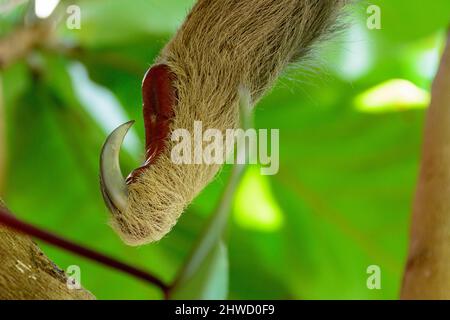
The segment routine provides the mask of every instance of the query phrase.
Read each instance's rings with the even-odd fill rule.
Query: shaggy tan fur
[[[193,8],[186,21],[173,39],[163,50],[156,62],[167,64],[178,79],[174,84],[178,92],[178,101],[174,109],[175,115],[170,129],[184,128],[192,132],[194,120],[203,121],[203,130],[210,128],[224,130],[237,127],[239,118],[238,101],[238,87],[242,85],[251,92],[253,105],[262,97],[287,65],[297,61],[308,53],[315,42],[332,29],[337,16],[346,0],[200,0]],[[176,165],[171,161],[170,151],[176,142],[169,142],[165,151],[137,180],[129,186],[129,201],[126,211],[113,217],[112,225],[126,243],[133,245],[137,245],[159,240],[170,231],[185,208],[193,199],[214,177],[220,168],[220,165]]]

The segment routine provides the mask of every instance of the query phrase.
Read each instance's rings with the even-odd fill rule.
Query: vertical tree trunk
[[[413,211],[409,256],[405,272],[403,286],[401,294],[401,299],[450,299],[450,36],[449,36],[440,67],[432,88],[432,99],[426,122],[422,163]]]

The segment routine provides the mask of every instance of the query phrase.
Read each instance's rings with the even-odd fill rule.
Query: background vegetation
[[[219,267],[207,284],[201,282],[193,295],[247,299],[397,299],[407,250],[409,217],[418,167],[424,111],[429,102],[429,89],[437,67],[446,29],[450,20],[450,2],[446,0],[381,0],[369,2],[382,8],[382,30],[369,30],[366,26],[367,4],[350,8],[352,27],[319,47],[313,57],[301,67],[289,71],[256,109],[256,127],[280,129],[280,172],[274,176],[260,176],[257,167],[249,167],[238,189],[225,239],[228,256],[215,262]],[[98,1],[75,1],[81,7],[81,30],[71,30],[66,27],[66,8],[70,1],[59,4],[62,16],[54,43],[39,48],[0,71],[3,88],[4,116],[0,119],[6,126],[6,140],[0,142],[5,149],[0,156],[8,162],[1,195],[12,211],[25,220],[90,247],[151,271],[167,281],[173,279],[215,208],[230,170],[228,165],[194,202],[171,233],[159,243],[136,248],[125,247],[107,224],[108,214],[98,187],[98,159],[101,146],[107,134],[117,125],[130,119],[137,120],[123,157],[124,173],[139,165],[143,155],[143,127],[140,84],[146,69],[183,20],[194,0],[118,0]],[[41,243],[48,256],[64,269],[71,265],[80,265],[82,284],[100,298],[154,299],[163,297],[158,289],[128,276]],[[23,25],[29,8],[26,1],[12,10],[0,13],[0,37],[4,37]],[[366,284],[368,265],[380,265],[382,272],[382,290],[368,290]]]

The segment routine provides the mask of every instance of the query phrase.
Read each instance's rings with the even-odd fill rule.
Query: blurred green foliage
[[[275,88],[257,107],[256,118],[257,128],[280,128],[280,171],[276,176],[260,177],[255,168],[249,168],[238,191],[225,243],[208,256],[215,270],[201,273],[201,280],[187,289],[195,297],[226,297],[238,299],[395,299],[398,295],[407,248],[409,216],[420,154],[421,132],[425,108],[392,105],[383,112],[366,113],[356,108],[355,101],[361,94],[391,79],[405,79],[418,88],[429,91],[450,17],[450,2],[446,0],[379,0],[356,5],[349,9],[350,28],[318,48],[314,57],[280,79]],[[193,203],[170,234],[158,243],[137,248],[125,247],[107,224],[108,216],[98,187],[98,156],[107,128],[118,124],[97,118],[77,87],[83,80],[88,88],[96,84],[115,97],[127,119],[137,119],[134,132],[141,147],[144,136],[141,108],[140,82],[147,68],[183,20],[193,1],[179,0],[118,0],[100,1],[85,0],[75,2],[81,9],[81,30],[66,29],[64,18],[59,23],[57,40],[62,44],[78,48],[64,53],[58,50],[42,49],[1,71],[6,112],[8,169],[4,198],[9,207],[23,219],[80,243],[154,272],[166,281],[173,280],[217,204],[230,170],[227,166],[217,178]],[[43,250],[63,269],[70,265],[80,265],[82,283],[100,299],[154,299],[163,297],[156,288],[127,276],[42,243]],[[0,17],[0,35],[5,35],[22,23],[26,3]],[[382,272],[382,290],[369,290],[366,285],[368,265],[380,265]],[[382,30],[369,30],[366,26],[368,4],[377,4],[381,8]],[[124,172],[138,165],[143,155],[131,146],[123,158]],[[87,82],[74,71],[74,66],[85,68],[91,80]],[[58,6],[64,17],[67,0]]]

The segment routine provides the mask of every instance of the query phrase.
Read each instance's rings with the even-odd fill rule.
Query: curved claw
[[[106,204],[112,213],[115,214],[122,212],[126,209],[128,197],[128,191],[127,184],[133,183],[138,176],[153,162],[164,149],[168,134],[170,121],[174,115],[173,108],[176,98],[176,91],[172,83],[175,77],[170,71],[168,66],[164,64],[154,66],[147,71],[142,84],[143,108],[146,142],[146,158],[143,166],[131,172],[126,181],[121,172],[119,162],[119,154],[121,145],[128,130],[133,125],[134,120],[121,125],[112,132],[107,139],[102,149],[100,161],[100,183],[103,196]]]
[[[119,161],[119,155],[121,146],[128,131],[134,123],[134,121],[130,121],[119,126],[109,135],[104,144],[101,152],[100,161],[100,183],[101,189],[105,203],[113,214],[116,214],[124,211],[127,205],[128,191],[126,183],[121,171]]]

